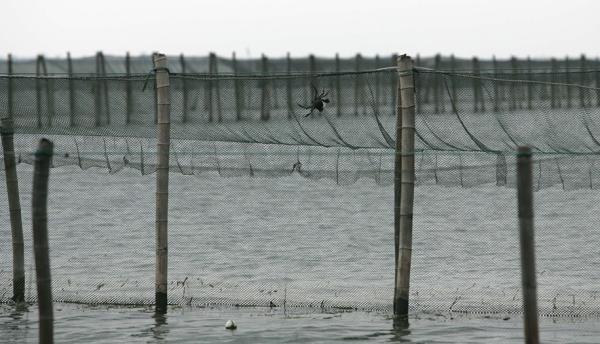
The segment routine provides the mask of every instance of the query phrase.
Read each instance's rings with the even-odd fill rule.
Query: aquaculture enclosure
[[[391,309],[394,286],[394,182],[398,72],[390,58],[312,61],[293,69],[289,59],[255,61],[259,70],[239,67],[250,62],[219,59],[213,55],[205,60],[208,70],[200,70],[203,63],[171,58],[169,66],[171,125],[170,165],[169,302],[195,305],[290,306]],[[446,67],[436,58],[414,70],[416,112],[414,157],[416,178],[410,306],[419,310],[479,312],[519,312],[521,303],[515,185],[515,152],[518,145],[531,145],[535,156],[536,216],[540,313],[550,315],[597,315],[600,310],[594,271],[599,262],[597,223],[600,175],[597,158],[600,147],[598,71],[587,64],[582,69],[558,68],[556,62],[524,62],[511,70],[496,68],[465,69],[473,62],[462,60]],[[17,161],[30,164],[36,142],[41,136],[50,137],[56,146],[50,188],[49,225],[54,299],[67,302],[134,304],[154,303],[154,174],[157,165],[155,76],[149,65],[134,67],[133,58],[124,59],[124,68],[109,69],[103,58],[69,62],[58,74],[36,75],[11,67],[0,79],[0,110],[4,119],[12,119]],[[0,231],[0,302],[12,298],[12,259],[9,222],[3,220]],[[30,245],[29,203],[31,168],[18,165],[26,245]],[[8,202],[0,196],[0,217],[8,220]],[[26,284],[30,283],[31,249],[26,249]],[[318,94],[329,101],[321,112],[314,104]],[[87,63],[98,69],[79,72],[73,67]]]

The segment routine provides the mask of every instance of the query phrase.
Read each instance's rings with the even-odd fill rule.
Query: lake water
[[[371,180],[360,180],[351,186],[337,186],[335,182],[307,180],[296,175],[280,178],[222,177],[208,173],[197,177],[172,174],[170,187],[169,286],[170,303],[176,304],[163,321],[155,319],[147,304],[153,303],[154,253],[154,175],[144,176],[129,168],[111,176],[99,168],[82,171],[70,165],[51,170],[49,210],[49,225],[54,299],[61,302],[137,304],[136,308],[108,306],[81,306],[65,303],[56,303],[56,334],[60,342],[214,342],[329,342],[334,340],[436,342],[522,342],[521,297],[515,189],[485,185],[469,188],[434,186],[416,188],[413,266],[411,277],[411,302],[413,315],[409,329],[394,331],[389,317],[393,290],[393,197],[391,187],[378,186]],[[539,300],[542,339],[546,342],[598,342],[595,328],[600,310],[597,269],[600,263],[599,234],[595,226],[600,220],[600,195],[594,190],[563,191],[557,187],[536,192],[536,235]],[[1,341],[34,342],[37,335],[35,306],[25,313],[16,313],[9,305],[0,307]],[[20,164],[19,169],[26,247],[27,280],[32,281],[30,202],[31,166]],[[7,301],[12,290],[10,241],[0,241],[0,301]],[[226,319],[235,319],[240,327],[232,333],[223,329]],[[0,218],[8,219],[6,196],[0,196]],[[10,238],[9,221],[1,221],[0,238]],[[35,298],[35,285],[28,281],[27,299]],[[0,180],[0,195],[4,194],[4,180]]]

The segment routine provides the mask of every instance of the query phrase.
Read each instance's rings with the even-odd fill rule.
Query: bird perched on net
[[[304,109],[309,110],[309,112],[303,116],[308,117],[316,110],[322,112],[326,103],[329,103],[330,101],[326,96],[328,95],[328,91],[323,90],[320,94],[317,89],[314,85],[311,85],[313,90],[313,99],[308,106],[297,103],[297,105]]]

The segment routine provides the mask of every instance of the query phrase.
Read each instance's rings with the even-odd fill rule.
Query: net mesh
[[[392,185],[395,153],[396,70],[385,69],[356,72],[246,75],[171,72],[171,187],[169,243],[169,302],[194,305],[223,304],[246,306],[295,306],[390,309],[393,291],[393,194]],[[411,307],[427,311],[519,312],[521,299],[515,192],[515,147],[528,143],[534,151],[539,305],[541,314],[566,316],[597,315],[600,308],[593,276],[598,262],[595,236],[596,192],[600,171],[596,168],[598,107],[600,100],[595,71],[526,72],[454,72],[417,68],[415,72],[417,114],[415,152],[416,180]],[[13,117],[18,161],[30,164],[36,142],[42,134],[55,142],[50,195],[50,239],[54,293],[56,301],[95,303],[148,304],[154,298],[154,173],[156,162],[154,75],[114,75],[106,76],[0,76],[0,107]],[[8,301],[12,287],[10,240],[0,241],[0,300]],[[29,204],[31,166],[19,164],[22,204]],[[322,111],[307,109],[323,91],[328,101]],[[0,197],[0,216],[8,218],[6,199]],[[10,230],[7,220],[0,228],[0,237],[9,238]],[[24,205],[24,228],[30,227],[29,210]],[[300,177],[325,180],[303,182]]]

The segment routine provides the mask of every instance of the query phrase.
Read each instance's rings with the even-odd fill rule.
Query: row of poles
[[[507,61],[471,59],[442,58],[439,54],[431,59],[417,59],[416,66],[452,73],[473,75],[477,78],[452,77],[452,82],[448,82],[442,73],[423,73],[418,79],[416,103],[418,108],[429,106],[434,113],[445,113],[453,111],[451,103],[460,103],[462,97],[470,103],[474,112],[526,109],[533,110],[538,102],[552,108],[563,108],[600,106],[600,90],[595,90],[594,101],[589,90],[584,87],[562,87],[557,84],[572,84],[600,88],[600,61],[588,60],[583,54],[579,59],[521,60],[514,57]],[[321,72],[326,65],[332,72],[357,72],[389,66],[386,58],[377,57],[369,59],[357,54],[349,64],[337,54],[333,59],[318,59],[313,54],[304,59],[292,59],[289,53],[284,59],[270,60],[265,54],[259,60],[238,60],[234,52],[229,60],[212,53],[208,56],[207,75],[217,75],[227,66],[226,72],[238,76],[249,74],[290,76],[300,65],[307,74],[302,86],[303,99],[311,99],[312,85],[329,89],[335,100],[335,116],[341,116],[369,114],[367,104],[377,106],[389,106],[389,113],[394,114],[395,87],[397,80],[394,73],[374,73],[372,77],[359,74],[353,76],[351,93],[341,85],[349,83],[339,75],[327,77],[327,81],[310,76]],[[209,79],[201,86],[204,99],[203,109],[209,122],[221,122],[225,120],[243,120],[245,110],[260,110],[260,120],[269,120],[273,109],[286,109],[290,119],[298,109],[296,105],[298,95],[293,93],[295,85],[292,78],[287,77],[281,80],[262,79],[248,87],[249,80],[237,78],[229,86],[217,79]],[[198,73],[182,53],[177,62],[172,62],[171,70],[179,70],[183,76],[177,87],[181,93],[181,119],[184,124],[191,119],[196,106],[194,101],[200,90],[184,75]],[[54,87],[51,79],[38,78],[35,82],[35,87],[38,127],[51,126],[55,111]],[[92,87],[96,126],[108,125],[111,121],[109,88],[107,78],[98,78]],[[134,87],[130,80],[136,66],[128,52],[124,58],[125,92],[125,123],[130,123],[135,110]],[[72,77],[76,74],[73,60],[68,52],[66,62],[66,75],[70,77],[68,82],[70,119],[69,126],[73,126],[76,110],[76,94]],[[95,57],[95,76],[107,76],[111,69],[103,52],[98,52]],[[481,76],[498,79],[547,81],[547,85],[542,85],[492,82],[487,87]],[[35,76],[49,76],[48,64],[44,55],[39,55],[35,62]],[[235,109],[224,109],[223,102],[224,87],[232,88]],[[7,74],[13,76],[13,60],[10,54],[7,60]],[[391,55],[391,66],[396,64],[397,55]],[[260,103],[251,102],[255,97],[260,97]],[[224,119],[226,114],[236,117]],[[260,94],[254,96],[254,87]]]
[[[415,89],[413,60],[406,54],[398,58],[396,115],[397,119],[394,188],[394,221],[395,267],[393,310],[396,324],[407,327],[409,311],[410,271],[411,267],[415,168],[414,150],[415,132]],[[157,148],[158,158],[156,178],[155,209],[156,254],[155,275],[155,311],[159,314],[167,313],[168,302],[167,285],[168,271],[168,207],[170,127],[170,82],[166,56],[156,53],[153,57],[154,65],[157,117]],[[32,204],[32,216],[40,324],[40,342],[52,343],[53,327],[52,297],[47,232],[47,204],[49,168],[53,149],[50,141],[42,139],[35,156],[34,177]],[[520,147],[517,159],[517,185],[521,246],[522,278],[524,302],[525,335],[528,343],[539,343],[538,335],[534,248],[533,241],[533,207],[531,150],[526,147]],[[1,118],[3,145],[13,244],[13,298],[16,303],[24,302],[24,261],[23,238],[13,137],[12,114],[9,110],[8,116]]]

